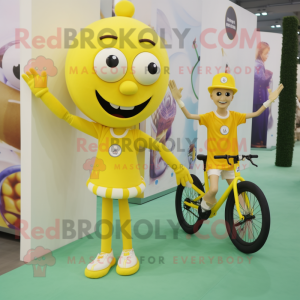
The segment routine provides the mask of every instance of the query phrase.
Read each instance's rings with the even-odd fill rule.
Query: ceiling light
[[[273,26],[272,24],[271,28],[275,28],[274,24]]]
[[[282,26],[280,25],[276,25],[277,28],[280,28]]]
[[[259,13],[254,14],[257,16],[258,16],[262,15]]]
[[[268,15],[268,13],[266,12],[262,12],[263,17],[264,16]]]

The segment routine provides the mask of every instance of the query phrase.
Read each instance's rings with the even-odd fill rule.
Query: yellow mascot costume
[[[130,214],[128,198],[135,197],[144,192],[145,188],[145,183],[137,167],[137,153],[140,148],[148,148],[159,152],[163,159],[175,171],[177,183],[185,186],[187,182],[192,183],[192,179],[187,169],[181,165],[174,155],[164,146],[140,130],[131,128],[150,116],[159,106],[167,90],[169,77],[169,62],[167,53],[161,40],[150,27],[132,18],[134,11],[133,3],[124,0],[117,4],[115,10],[117,16],[97,21],[84,28],[95,34],[90,43],[83,44],[84,34],[79,33],[76,38],[77,45],[69,49],[65,66],[65,75],[68,89],[73,101],[81,111],[94,122],[91,122],[70,114],[66,109],[49,91],[47,87],[47,75],[45,71],[39,76],[34,69],[22,75],[35,96],[41,99],[52,112],[75,128],[98,139],[98,150],[93,170],[87,182],[87,188],[96,195],[102,196],[102,234],[101,251],[85,270],[85,275],[90,278],[99,278],[105,276],[116,262],[111,248],[112,236],[113,208],[113,199],[118,199],[123,243],[123,249],[116,270],[119,275],[130,275],[136,273],[139,268],[139,263],[132,246]],[[71,71],[75,69],[88,71],[76,74]]]

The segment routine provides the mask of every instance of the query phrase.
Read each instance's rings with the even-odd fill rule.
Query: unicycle
[[[224,155],[220,156],[215,156],[215,159],[227,159],[227,163],[232,164],[228,161],[233,158],[235,178],[218,201],[211,211],[210,218],[214,217],[221,206],[227,199],[225,210],[225,217],[226,229],[231,240],[235,247],[242,252],[247,254],[254,253],[261,249],[265,243],[268,237],[270,228],[270,213],[268,203],[264,194],[257,185],[242,178],[239,172],[239,161],[247,159],[254,165],[252,159],[259,157],[256,155],[237,155],[235,156]],[[204,165],[204,187],[197,176],[192,175],[194,183],[189,187],[184,187],[180,184],[177,188],[175,204],[177,217],[181,227],[187,234],[194,234],[202,227],[202,221],[199,221],[199,215],[198,210],[205,192],[209,189],[209,185],[206,167],[207,155],[198,155],[197,159],[203,161]]]

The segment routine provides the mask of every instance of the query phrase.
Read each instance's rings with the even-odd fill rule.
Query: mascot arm
[[[56,97],[49,92],[47,85],[47,74],[44,70],[40,76],[32,67],[29,71],[22,75],[22,77],[28,85],[34,95],[42,100],[45,104],[57,117],[66,121],[73,127],[83,132],[96,138],[98,138],[98,134],[97,127],[99,124],[92,122],[90,122],[82,118],[73,115],[69,113],[67,109],[60,103]]]
[[[171,151],[167,148],[164,144],[160,143],[150,136],[143,132],[139,130],[139,137],[140,145],[143,147],[156,151],[158,151],[163,159],[167,164],[169,166],[173,169],[176,175],[176,179],[177,185],[181,184],[186,187],[186,182],[194,183],[193,182],[193,180],[187,168],[181,164]]]
[[[73,127],[87,134],[96,138],[98,138],[97,125],[97,123],[88,121],[80,117],[70,114],[66,108],[58,101],[54,95],[52,95],[48,90],[41,98],[42,100],[45,104],[55,115],[61,119],[65,120],[68,123]]]

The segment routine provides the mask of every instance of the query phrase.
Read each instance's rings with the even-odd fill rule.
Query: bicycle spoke
[[[251,234],[251,238],[248,239],[254,240],[255,235],[254,234],[253,229],[252,222],[246,222],[248,223],[247,227],[248,225],[248,238]]]
[[[262,223],[262,222],[258,220],[256,218],[251,221],[256,221],[260,223],[261,225]]]
[[[238,214],[236,205],[234,203],[233,212],[233,224],[239,237],[240,238],[247,243],[252,243],[257,239],[260,234],[262,227],[262,213],[261,209],[260,204],[255,195],[247,191],[239,194],[239,202],[240,210],[242,215],[247,216],[252,210],[253,219],[249,219],[244,221],[240,220],[239,214]],[[250,208],[248,208],[245,200],[247,196],[249,203]]]
[[[259,234],[257,228],[255,227],[258,227],[254,224],[253,224],[255,231],[256,229],[257,234]]]
[[[191,188],[189,188],[185,187],[182,194],[182,198],[181,203],[182,203],[181,207],[183,216],[186,222],[190,225],[194,225],[198,220],[198,211],[192,207],[186,208],[185,207],[184,201],[185,201],[188,199],[193,200],[199,196],[200,195]]]
[[[253,240],[256,240],[256,234],[257,234],[258,237],[258,233],[254,226],[255,231],[254,230],[252,230],[251,234],[252,232]],[[252,229],[253,229],[253,226],[252,226]],[[255,233],[257,233],[255,234]]]

